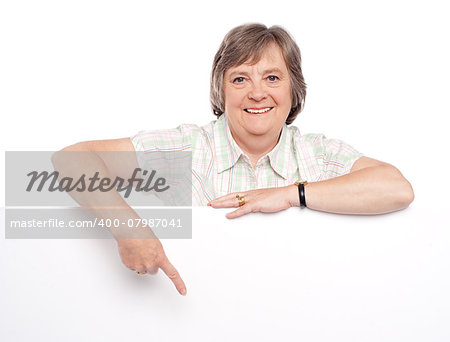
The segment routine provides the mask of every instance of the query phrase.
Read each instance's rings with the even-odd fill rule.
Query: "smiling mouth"
[[[251,114],[263,114],[269,112],[274,107],[268,107],[264,108],[258,109],[245,108],[244,111]]]

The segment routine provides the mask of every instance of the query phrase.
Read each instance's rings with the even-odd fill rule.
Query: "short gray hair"
[[[247,24],[236,27],[229,31],[222,42],[215,56],[212,68],[210,90],[210,99],[213,113],[218,117],[224,113],[224,103],[223,80],[225,72],[232,67],[240,65],[246,62],[253,63],[257,63],[260,59],[267,46],[271,43],[276,43],[281,49],[289,74],[291,84],[292,100],[291,110],[286,120],[286,124],[291,124],[304,107],[306,92],[306,84],[303,77],[301,66],[301,56],[299,48],[289,33],[283,28],[279,26],[273,26],[269,28],[262,24],[254,23],[256,24]]]

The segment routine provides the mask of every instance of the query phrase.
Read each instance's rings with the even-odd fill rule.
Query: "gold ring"
[[[239,201],[239,204],[238,202],[239,207],[243,206],[245,203],[245,196],[236,195],[236,197]]]
[[[141,272],[137,271],[137,274],[140,275],[146,274],[146,272]]]

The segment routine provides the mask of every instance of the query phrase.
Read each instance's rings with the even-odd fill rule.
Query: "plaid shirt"
[[[174,129],[147,131],[141,132],[131,138],[135,150],[140,152],[165,151],[192,151],[192,205],[205,205],[211,200],[229,193],[246,191],[252,189],[287,186],[299,180],[314,182],[329,179],[349,173],[353,164],[362,154],[339,139],[328,139],[322,134],[311,134],[301,135],[297,127],[284,124],[280,138],[274,149],[258,161],[255,169],[252,168],[249,157],[243,153],[232,137],[226,119],[226,114],[222,114],[218,119],[202,127],[190,124],[183,124]]]

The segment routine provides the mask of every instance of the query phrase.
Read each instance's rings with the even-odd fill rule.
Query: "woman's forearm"
[[[96,174],[99,180],[108,180],[111,184],[113,177],[102,159],[95,151],[84,150],[84,146],[77,147],[75,144],[74,147],[69,147],[53,154],[52,161],[55,169],[59,174],[60,180],[64,178],[74,180],[78,180],[83,177],[86,179],[90,179]],[[107,191],[90,191],[86,189],[83,191],[71,191],[67,193],[82,207],[99,219],[107,219],[113,222],[129,222],[130,218],[134,222],[140,222],[138,214],[134,211],[122,197],[114,187]],[[119,229],[116,227],[107,227],[116,240],[133,237],[133,236],[154,238],[154,234],[150,229],[146,229],[144,236],[141,229],[137,234],[133,227],[121,224]]]
[[[414,193],[410,184],[394,166],[377,166],[369,167],[338,177],[323,181],[309,183],[305,188],[306,206],[311,209],[328,212],[346,214],[380,214],[400,210],[405,208],[414,200]],[[294,201],[294,205],[299,206],[298,192]]]

